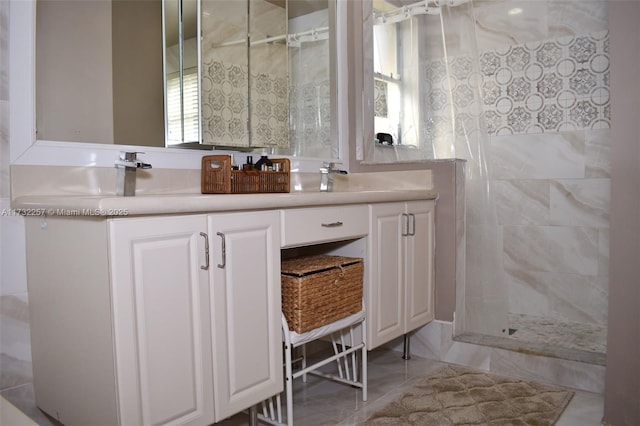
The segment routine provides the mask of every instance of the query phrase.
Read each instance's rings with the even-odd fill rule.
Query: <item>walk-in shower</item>
[[[454,339],[597,364],[604,364],[607,316],[610,142],[609,59],[606,2],[555,1],[443,2],[386,1],[373,1],[374,55],[371,96],[374,100],[375,124],[387,126],[380,130],[393,135],[395,144],[373,144],[363,146],[363,158],[377,162],[456,158],[465,159],[465,190],[466,222],[458,238],[465,255],[460,259],[455,316]]]

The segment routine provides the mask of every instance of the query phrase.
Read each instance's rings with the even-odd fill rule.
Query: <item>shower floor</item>
[[[605,365],[606,345],[606,327],[527,315],[508,314],[509,336],[492,336],[468,333],[459,335],[454,339],[468,342],[517,351],[600,365]]]

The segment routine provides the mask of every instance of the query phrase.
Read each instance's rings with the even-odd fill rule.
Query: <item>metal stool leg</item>
[[[249,408],[249,425],[252,426],[257,426],[258,424],[258,413],[257,406],[254,405]]]
[[[406,360],[410,360],[411,359],[410,348],[410,337],[409,333],[408,333],[404,335],[404,341],[403,354],[402,359]]]

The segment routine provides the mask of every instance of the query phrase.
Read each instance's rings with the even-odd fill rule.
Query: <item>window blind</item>
[[[167,108],[168,144],[177,144],[191,142],[199,142],[199,123],[198,100],[198,75],[196,69],[191,70],[186,70],[183,76],[184,80],[183,85],[183,92],[184,117],[182,116],[181,105],[180,79],[178,74],[169,77],[167,84]]]

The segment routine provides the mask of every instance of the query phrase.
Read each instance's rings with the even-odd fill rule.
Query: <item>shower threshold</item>
[[[504,336],[494,336],[476,333],[462,333],[455,336],[453,340],[500,348],[533,355],[552,357],[598,365],[605,365],[606,351],[606,327],[602,326],[565,321],[528,315],[509,314],[508,319],[509,334]]]

